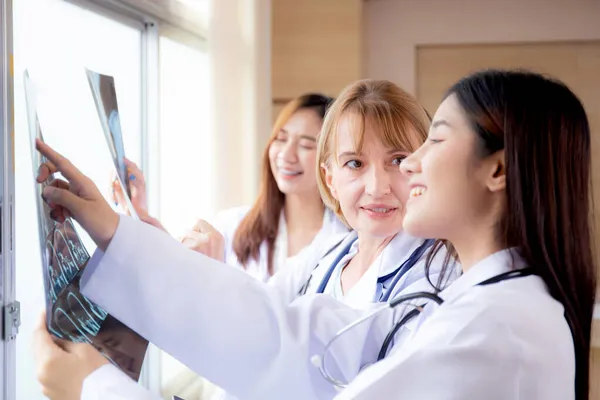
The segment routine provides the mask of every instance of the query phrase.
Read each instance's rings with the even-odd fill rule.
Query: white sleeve
[[[295,261],[287,265],[272,276],[268,281],[268,285],[279,292],[282,304],[288,304],[294,301],[298,296],[304,281],[308,279],[314,267],[308,264],[298,264]]]
[[[148,391],[111,364],[106,364],[93,372],[84,380],[81,395],[81,400],[162,400],[160,397]]]
[[[354,310],[326,295],[303,296],[289,305],[282,302],[278,292],[240,270],[223,264],[186,248],[158,229],[122,216],[115,234],[105,254],[97,250],[84,272],[81,282],[81,292],[132,329],[200,374],[239,398],[250,399],[282,399],[332,398],[336,391],[310,362],[311,356],[322,354],[325,344],[343,327],[364,315],[367,311]],[[338,377],[351,380],[364,364],[377,354],[393,317],[390,310],[348,333],[336,343],[329,356],[330,369]]]

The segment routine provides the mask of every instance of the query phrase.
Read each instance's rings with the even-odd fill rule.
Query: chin
[[[279,190],[284,194],[287,195],[296,195],[306,193],[306,189],[303,188],[302,185],[288,184],[284,183],[280,185],[278,185]]]
[[[397,234],[403,231],[402,224],[396,224],[396,226],[392,226],[370,227],[368,234],[373,237],[386,238]]]
[[[426,221],[422,219],[416,218],[417,217],[412,218],[408,215],[404,217],[403,227],[404,231],[410,235],[415,237],[422,238],[434,238],[437,236],[432,234],[431,229],[428,229],[428,225]]]
[[[285,194],[293,193],[295,190],[295,185],[289,182],[281,180],[277,180],[277,185],[280,191]]]

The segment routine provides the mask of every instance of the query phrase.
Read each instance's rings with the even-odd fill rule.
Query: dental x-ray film
[[[96,106],[99,117],[106,139],[117,173],[117,178],[125,195],[126,204],[131,216],[137,219],[139,219],[135,210],[132,206],[128,172],[124,161],[125,153],[115,86],[114,77],[105,75],[86,69],[87,76]]]
[[[49,331],[55,337],[80,343],[82,342],[91,344],[110,361],[133,379],[138,381],[148,342],[136,333],[108,314],[105,310],[93,303],[80,293],[80,278],[90,258],[72,220],[68,217],[64,223],[58,223],[51,218],[50,209],[41,197],[42,191],[49,181],[38,184],[35,175],[34,178],[39,230],[39,238],[46,306],[46,324]],[[37,92],[33,86],[26,70],[24,79],[34,176],[42,163],[46,161],[35,148],[35,139],[43,139],[37,108]]]

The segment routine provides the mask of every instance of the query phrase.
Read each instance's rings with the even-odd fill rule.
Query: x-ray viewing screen
[[[90,301],[80,293],[80,278],[90,258],[89,254],[83,244],[71,219],[67,218],[64,223],[59,223],[50,218],[50,209],[41,196],[42,190],[49,182],[37,183],[34,178],[39,227],[42,268],[46,305],[46,322],[49,332],[60,339],[90,343],[110,361],[134,379],[138,380],[148,343],[146,340],[111,316],[104,310]],[[43,139],[34,98],[36,94],[31,85],[27,72],[25,72],[25,87],[33,166],[33,171],[37,171],[39,167],[45,160],[35,148],[35,139]]]
[[[117,177],[123,190],[129,211],[132,216],[137,219],[137,215],[130,201],[131,195],[129,184],[129,179],[127,169],[124,161],[125,153],[119,113],[115,86],[114,77],[105,75],[86,69],[87,76],[99,116],[110,152],[112,156],[117,173]]]

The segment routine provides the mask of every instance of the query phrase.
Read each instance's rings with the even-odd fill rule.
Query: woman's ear
[[[327,186],[329,191],[334,199],[338,200],[337,192],[332,182],[333,181],[333,177],[332,170],[330,163],[321,163],[320,167],[322,170],[325,177],[325,182]]]
[[[495,192],[503,190],[506,188],[506,173],[505,158],[505,154],[504,149],[495,153],[490,156],[490,173],[488,179],[487,186],[490,191]]]

